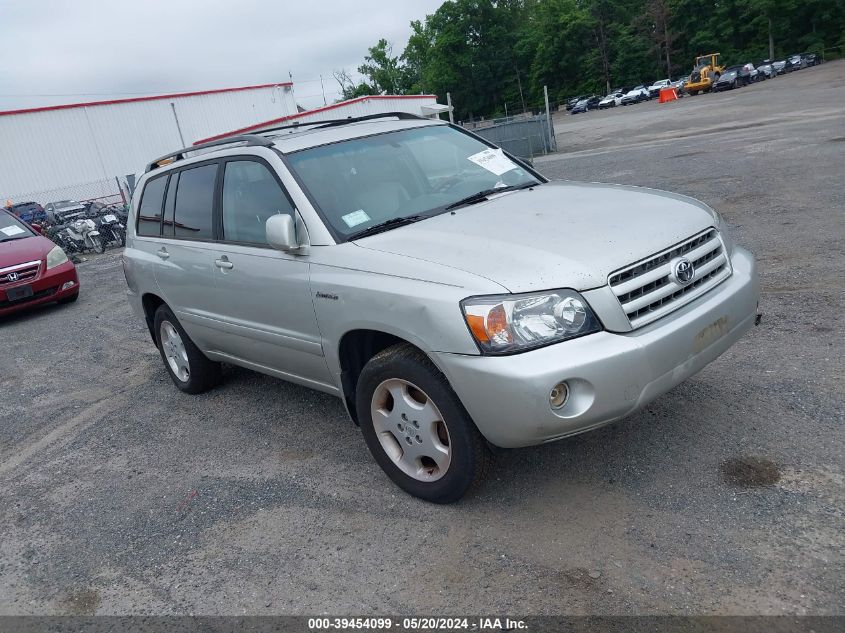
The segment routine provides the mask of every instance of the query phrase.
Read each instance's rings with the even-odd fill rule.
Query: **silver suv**
[[[527,164],[461,128],[438,121],[396,114],[287,127],[188,148],[150,163],[133,199],[124,259],[129,301],[145,322],[175,385],[187,393],[203,392],[221,381],[221,362],[242,366],[341,397],[378,464],[394,482],[411,494],[438,503],[458,500],[491,466],[491,446],[520,447],[561,439],[623,418],[702,369],[739,339],[757,320],[759,289],[753,255],[733,243],[719,214],[702,203],[681,195],[627,186],[548,181]]]

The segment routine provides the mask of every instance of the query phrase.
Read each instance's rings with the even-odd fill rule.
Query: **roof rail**
[[[184,148],[160,157],[151,162],[146,166],[145,173],[149,172],[154,169],[173,162],[184,159],[187,153],[214,147],[236,143],[244,143],[244,146],[261,146],[268,147],[273,145],[272,140],[257,134],[244,134],[242,135],[237,135]]]
[[[389,118],[394,117],[401,120],[427,120],[426,117],[406,112],[387,112],[353,117],[348,117],[344,119],[334,119],[304,122],[295,122],[290,124],[258,130],[253,134],[261,134],[288,129],[295,129],[308,126],[317,126],[311,129],[317,129],[382,118]]]

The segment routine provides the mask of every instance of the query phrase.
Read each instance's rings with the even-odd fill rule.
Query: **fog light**
[[[569,396],[569,389],[566,382],[560,382],[551,390],[550,397],[550,404],[553,409],[561,409],[566,403]]]
[[[66,282],[62,285],[61,290],[62,291],[72,288],[75,284],[73,281],[68,281],[70,282]]]

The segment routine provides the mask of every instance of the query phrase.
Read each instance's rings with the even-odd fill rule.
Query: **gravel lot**
[[[408,497],[383,477],[337,399],[250,372],[231,368],[222,387],[199,397],[184,395],[172,386],[144,327],[129,314],[118,251],[79,265],[84,294],[75,305],[48,308],[1,321],[0,394],[0,614],[485,613],[540,614],[826,614],[843,613],[845,534],[843,485],[845,210],[845,62],[834,62],[736,91],[555,119],[561,153],[536,162],[550,177],[635,184],[689,193],[723,212],[739,241],[758,254],[764,287],[764,322],[718,361],[637,415],[604,429],[555,444],[502,453],[488,485],[458,505],[440,508]]]

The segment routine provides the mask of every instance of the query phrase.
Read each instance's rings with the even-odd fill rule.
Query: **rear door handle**
[[[218,268],[225,269],[233,269],[233,263],[229,261],[227,257],[224,256],[219,259],[216,259],[214,263]]]
[[[156,252],[157,256],[163,260],[169,259],[170,255],[163,246],[157,253]]]

